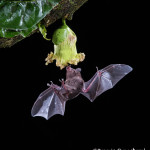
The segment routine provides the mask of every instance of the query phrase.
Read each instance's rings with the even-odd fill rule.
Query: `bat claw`
[[[100,76],[102,72],[100,71],[99,70],[97,66],[96,65],[96,69],[99,76]]]
[[[96,70],[99,71],[98,67],[96,65]]]

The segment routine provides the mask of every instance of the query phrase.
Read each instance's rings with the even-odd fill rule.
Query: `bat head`
[[[68,91],[70,91],[70,95],[71,97],[75,97],[80,92],[83,87],[84,80],[83,82],[83,80],[80,72],[81,70],[80,68],[74,69],[69,66],[66,68],[67,73],[66,71],[66,76],[65,85]]]
[[[66,75],[66,79],[76,77],[78,76],[81,77],[81,73],[79,72],[81,72],[81,68],[74,69],[69,66],[67,67],[66,68],[66,72],[67,70]]]
[[[80,74],[81,70],[80,68],[74,69],[69,66],[67,68],[66,66],[66,71],[67,71],[66,75],[66,79],[71,78],[76,76],[80,76],[81,78],[81,72]]]

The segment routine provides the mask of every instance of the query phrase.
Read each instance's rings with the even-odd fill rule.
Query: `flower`
[[[70,64],[77,65],[79,61],[80,62],[83,61],[85,57],[85,54],[83,53],[77,53],[76,44],[77,38],[75,34],[66,24],[65,20],[63,20],[63,25],[55,31],[52,38],[52,42],[54,43],[54,53],[52,52],[50,52],[45,60],[46,60],[46,65],[53,62],[53,60],[56,60],[56,66],[60,67],[60,69],[62,69]]]

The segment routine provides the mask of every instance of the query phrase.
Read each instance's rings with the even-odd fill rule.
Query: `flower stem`
[[[65,25],[66,25],[66,22],[64,18],[62,18],[62,24]]]

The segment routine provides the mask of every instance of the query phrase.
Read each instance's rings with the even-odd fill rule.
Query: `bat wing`
[[[43,117],[48,120],[51,117],[56,114],[59,114],[64,115],[65,109],[65,103],[66,103],[60,95],[58,94],[61,89],[61,88],[55,85],[55,88],[51,87],[51,86],[46,90],[41,93],[34,104],[31,111],[31,115],[34,116],[32,117],[39,116]]]
[[[108,66],[101,70],[98,70],[96,73],[89,81],[85,82],[84,87],[81,93],[82,94],[85,96],[92,102],[96,99],[95,98],[107,90],[110,89],[119,81],[126,75],[133,70],[132,69],[130,66],[123,64],[112,64]]]

